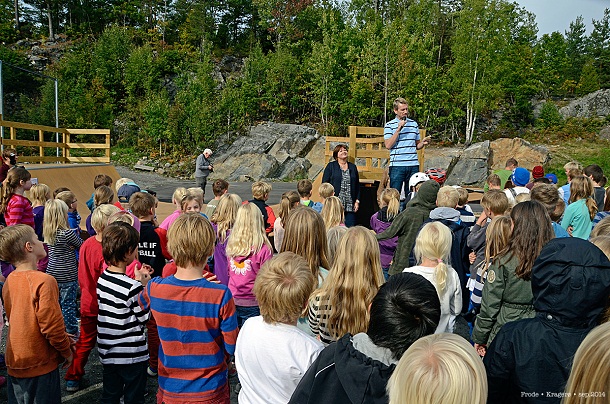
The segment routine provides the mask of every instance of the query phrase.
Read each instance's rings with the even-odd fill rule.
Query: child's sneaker
[[[69,380],[67,381],[66,382],[66,391],[69,392],[75,392],[79,390],[80,388],[80,382],[76,380]]]
[[[147,368],[147,372],[148,376],[152,377],[156,377],[158,374],[157,370],[152,368],[149,365]]]

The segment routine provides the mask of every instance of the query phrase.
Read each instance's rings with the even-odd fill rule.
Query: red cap
[[[532,173],[533,178],[536,179],[544,177],[545,173],[544,174],[544,169],[542,166],[538,165],[533,168]]]

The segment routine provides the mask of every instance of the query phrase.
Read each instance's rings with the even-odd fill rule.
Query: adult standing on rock
[[[389,169],[390,187],[396,189],[400,192],[404,184],[405,190],[408,190],[408,185],[410,177],[414,174],[419,171],[419,164],[417,151],[422,149],[429,144],[429,137],[420,140],[419,128],[417,122],[408,118],[408,102],[403,98],[395,98],[393,105],[393,109],[396,115],[395,119],[387,122],[384,128],[384,140],[386,148],[390,150],[390,164]]]
[[[356,225],[356,213],[359,208],[359,175],[356,166],[352,163],[347,161],[348,155],[348,147],[344,144],[338,144],[333,151],[333,155],[334,161],[328,163],[324,170],[322,182],[330,183],[334,188],[335,195],[339,197],[343,205],[345,213],[345,224],[347,228]]]
[[[206,148],[203,153],[198,156],[196,160],[196,169],[195,173],[196,185],[202,189],[205,197],[205,190],[207,182],[207,179],[210,173],[213,172],[213,166],[209,159],[212,154],[212,149]]]

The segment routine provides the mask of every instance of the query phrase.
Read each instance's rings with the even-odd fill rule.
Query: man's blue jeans
[[[389,171],[390,187],[396,189],[397,189],[400,193],[404,182],[405,192],[407,196],[410,190],[408,184],[411,176],[419,171],[419,165],[415,165],[413,166],[390,166]]]

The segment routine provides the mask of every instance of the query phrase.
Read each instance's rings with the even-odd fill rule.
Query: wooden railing
[[[388,165],[389,155],[389,151],[385,146],[383,134],[384,128],[378,127],[370,127],[350,126],[348,129],[349,137],[326,136],[325,149],[325,165],[329,162],[332,156],[334,146],[338,143],[344,143],[348,145],[348,160],[356,165],[361,179],[381,180],[385,169]],[[418,156],[420,171],[423,171],[424,155],[424,149],[418,150]],[[426,129],[420,129],[420,136],[423,140],[426,134]],[[364,159],[364,165],[360,164],[360,159]]]
[[[38,155],[19,155],[19,162],[40,163],[110,163],[110,129],[77,129],[57,128],[49,126],[29,124],[4,120],[0,114],[0,126],[4,128],[4,136],[0,139],[1,143],[4,147],[10,147],[14,148],[18,146],[38,148]],[[29,130],[38,132],[38,140],[31,140],[19,139],[19,135],[18,130]],[[72,156],[71,150],[99,150],[98,154],[103,154],[103,156]],[[75,135],[92,135],[102,141],[97,143],[75,142]],[[60,155],[49,156],[45,154],[45,149],[53,148],[56,155],[55,150],[60,149]],[[51,133],[54,138],[58,135],[59,141],[45,141],[45,134]],[[8,129],[9,137],[6,137],[6,129]]]

